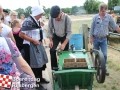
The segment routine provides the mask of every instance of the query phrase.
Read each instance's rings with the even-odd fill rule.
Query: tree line
[[[79,11],[81,8],[86,10],[86,13],[91,14],[99,12],[98,11],[98,7],[101,2],[98,0],[86,0],[83,6],[73,6],[70,8],[62,8],[62,11],[68,14],[72,15],[76,15]],[[28,7],[24,9],[20,8],[16,9],[16,11],[18,12],[18,16],[19,18],[21,14],[24,14],[26,17],[30,15],[31,13],[31,6],[28,6]],[[120,0],[108,0],[108,9],[111,10],[112,10],[114,6],[120,5]],[[44,5],[43,7],[45,11],[45,15],[48,17],[49,17],[50,9],[51,8],[46,8]],[[10,11],[9,8],[8,10]]]

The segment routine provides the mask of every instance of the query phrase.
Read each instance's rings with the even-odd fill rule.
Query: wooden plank
[[[88,26],[87,24],[82,24],[82,29],[83,33],[82,31],[83,37],[84,42],[83,40],[84,43],[84,49],[87,50],[88,50],[89,37]]]

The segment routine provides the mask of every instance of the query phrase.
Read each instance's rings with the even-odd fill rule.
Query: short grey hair
[[[102,2],[99,6],[99,12],[102,8],[106,8],[107,11],[108,7],[107,4],[103,3]]]

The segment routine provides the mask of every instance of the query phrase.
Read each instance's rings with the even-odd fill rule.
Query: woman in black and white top
[[[41,26],[40,26],[38,21],[42,16],[44,12],[44,10],[39,6],[34,6],[36,7],[32,7],[32,13],[30,17],[29,15],[29,17],[25,19],[24,23],[22,25],[21,31],[22,30],[19,35],[19,36],[25,40],[23,41],[25,53],[25,58],[32,68],[33,71],[36,77],[36,78],[40,78],[40,82],[43,83],[49,83],[49,82],[45,80],[42,76],[42,70],[45,70],[46,66],[46,64],[48,61],[48,59],[44,48],[42,44],[42,40],[43,36],[42,38]],[[36,52],[38,54],[39,52],[38,58],[39,56],[39,60],[37,62],[35,58],[34,57],[31,61],[31,55],[35,54],[36,56]],[[30,50],[30,46],[32,45],[34,47],[33,51]]]

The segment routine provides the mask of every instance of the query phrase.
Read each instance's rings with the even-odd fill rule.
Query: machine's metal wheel
[[[98,51],[96,55],[95,56],[95,68],[97,72],[96,74],[96,78],[98,83],[104,83],[105,79],[106,73],[105,60],[102,52]]]

